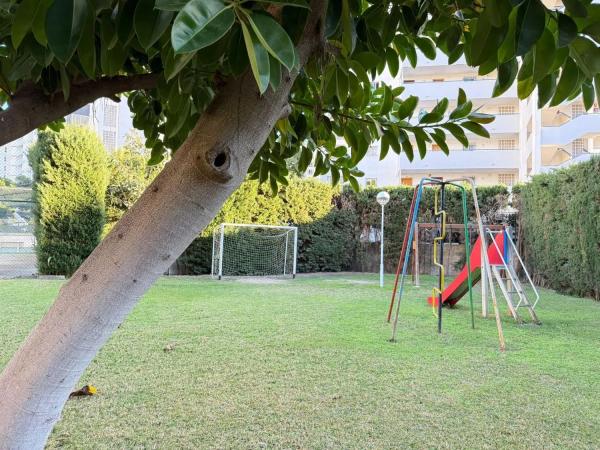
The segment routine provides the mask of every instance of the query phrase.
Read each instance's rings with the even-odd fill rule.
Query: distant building
[[[467,132],[470,145],[466,149],[447,132],[450,155],[445,155],[437,145],[429,143],[426,157],[422,161],[415,150],[414,161],[409,161],[405,154],[397,155],[390,151],[384,161],[379,161],[379,143],[373,145],[358,167],[366,174],[361,181],[364,186],[416,185],[422,177],[435,177],[445,179],[467,176],[474,177],[479,185],[502,184],[511,185],[520,181],[526,181],[533,175],[589,159],[592,154],[600,152],[600,111],[596,103],[591,110],[586,111],[580,98],[556,107],[537,110],[537,90],[525,101],[518,100],[516,83],[499,98],[491,98],[496,75],[478,76],[477,70],[468,66],[461,60],[452,65],[446,65],[447,57],[441,53],[432,61],[419,54],[418,67],[414,69],[405,64],[398,78],[384,77],[387,84],[404,86],[403,98],[413,94],[420,99],[419,107],[429,110],[444,96],[450,100],[449,112],[455,107],[458,89],[462,88],[479,111],[495,115],[495,121],[485,126],[491,134],[490,140]]]
[[[79,109],[65,118],[67,123],[86,125],[95,130],[109,152],[113,151],[124,144],[125,138],[132,128],[131,114],[125,99],[118,103],[104,97]],[[0,147],[0,177],[15,181],[17,177],[22,176],[32,178],[32,172],[28,162],[28,150],[37,138],[37,131],[33,131],[28,134],[12,142]]]

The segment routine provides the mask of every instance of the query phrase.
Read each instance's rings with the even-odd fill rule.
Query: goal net
[[[297,243],[297,227],[223,223],[213,231],[213,246],[211,275],[220,279],[224,276],[270,276],[287,275],[295,277],[296,271]]]

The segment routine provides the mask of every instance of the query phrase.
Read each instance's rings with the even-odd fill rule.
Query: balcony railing
[[[424,159],[420,160],[417,154],[411,163],[403,152],[400,156],[400,163],[403,173],[414,171],[434,171],[438,172],[464,170],[494,170],[519,169],[519,150],[483,149],[475,150],[453,150],[447,155],[439,151],[428,151]]]
[[[594,113],[592,114],[584,114],[576,117],[560,125],[554,126],[546,125],[542,127],[541,134],[541,139],[542,145],[554,145],[565,146],[574,140],[591,133],[596,133],[600,134],[600,114]]]
[[[439,81],[440,82],[428,81],[419,81],[404,83],[405,90],[404,93],[405,96],[413,95],[418,96],[422,101],[440,99],[445,97],[452,100],[457,98],[458,89],[462,88],[469,99],[489,99],[493,91],[495,80],[491,79],[476,79],[473,80]],[[512,85],[501,97],[517,98],[516,85]]]

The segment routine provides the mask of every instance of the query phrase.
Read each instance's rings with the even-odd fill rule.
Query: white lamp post
[[[389,202],[390,198],[389,193],[382,191],[377,194],[376,200],[381,206],[381,234],[380,257],[380,287],[383,287],[384,283],[384,209],[385,205]]]

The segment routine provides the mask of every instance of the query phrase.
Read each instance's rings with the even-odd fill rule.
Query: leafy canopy
[[[389,152],[424,155],[429,141],[448,152],[446,141],[449,134],[467,146],[469,133],[488,136],[483,125],[494,118],[477,112],[461,90],[456,107],[450,111],[448,99],[441,99],[431,111],[419,111],[417,97],[402,97],[403,88],[373,82],[386,69],[394,76],[398,73],[401,60],[407,60],[413,67],[417,65],[417,51],[432,60],[438,49],[448,56],[449,64],[464,56],[468,64],[478,68],[481,76],[497,70],[498,78],[492,95],[499,96],[516,82],[520,98],[528,97],[537,86],[539,106],[555,105],[582,94],[585,107],[591,107],[600,90],[600,6],[588,0],[569,0],[561,11],[548,9],[540,0],[329,0],[325,28],[326,43],[302,68],[295,49],[311,7],[305,0],[0,0],[0,104],[9,109],[14,94],[31,82],[50,96],[62,95],[67,101],[72,84],[116,75],[159,74],[155,89],[133,91],[127,99],[134,114],[134,126],[144,132],[147,147],[152,149],[151,163],[159,163],[167,152],[177,150],[225,80],[251,70],[261,93],[277,88],[287,71],[300,70],[290,95],[291,114],[278,122],[250,169],[251,176],[276,188],[278,183],[285,184],[288,173],[284,160],[295,157],[301,172],[314,162],[317,175],[330,172],[334,183],[342,179],[356,187],[357,165],[373,142],[381,140],[381,159]]]

